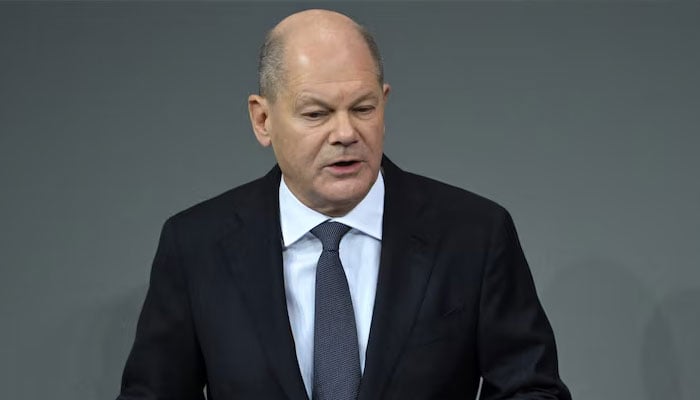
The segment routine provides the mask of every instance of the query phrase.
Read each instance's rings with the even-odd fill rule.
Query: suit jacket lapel
[[[407,337],[410,332],[422,301],[432,268],[433,248],[422,222],[423,198],[404,183],[405,173],[384,157],[383,164],[385,183],[385,199],[382,246],[377,290],[366,357],[365,368],[360,389],[359,400],[363,400],[381,397],[383,390],[392,374]]]
[[[281,171],[276,167],[261,180],[253,191],[248,202],[238,207],[236,220],[228,233],[221,241],[222,250],[225,254],[237,286],[247,307],[270,367],[284,390],[290,399],[307,399],[296,356],[294,342],[290,327],[286,304],[283,273],[281,236],[279,219],[278,192]]]

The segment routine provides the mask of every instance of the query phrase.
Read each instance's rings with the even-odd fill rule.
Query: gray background
[[[386,151],[400,166],[491,197],[512,211],[544,305],[558,337],[561,373],[577,399],[695,399],[700,390],[699,240],[700,12],[698,4],[509,2],[491,3],[334,3],[326,5],[348,13],[375,31],[386,61],[386,75],[393,88],[388,109]],[[287,13],[307,7],[297,4],[79,2],[0,4],[0,358],[0,399],[106,399],[116,397],[121,373],[133,336],[160,227],[168,215],[264,173],[273,163],[271,152],[257,146],[247,118],[246,96],[255,90],[256,52],[265,31]]]

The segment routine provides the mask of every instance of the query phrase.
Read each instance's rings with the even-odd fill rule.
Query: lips
[[[334,174],[339,176],[343,176],[357,173],[361,165],[360,160],[352,159],[343,159],[330,163],[327,166],[328,170]]]
[[[352,165],[358,161],[354,160],[348,160],[346,161],[339,161],[332,164],[330,165],[335,166],[344,167]]]
[[[338,159],[333,160],[329,160],[329,162],[325,165],[332,167],[345,167],[353,165],[360,162],[360,160],[355,158],[351,158],[347,156],[343,157],[339,157]]]

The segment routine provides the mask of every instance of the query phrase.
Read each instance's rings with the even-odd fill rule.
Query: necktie
[[[317,265],[315,295],[314,356],[313,400],[353,400],[357,398],[361,376],[357,334],[353,308],[347,280],[339,256],[338,248],[340,239],[351,228],[338,222],[327,221],[315,227],[310,232],[322,242],[323,249]]]

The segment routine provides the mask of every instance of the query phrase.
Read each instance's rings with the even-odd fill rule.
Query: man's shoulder
[[[401,171],[403,181],[402,186],[407,193],[403,194],[402,198],[408,197],[410,201],[421,202],[436,218],[448,216],[458,219],[466,219],[474,221],[482,220],[491,222],[495,219],[501,219],[508,216],[508,212],[502,205],[491,199],[463,188],[429,177],[406,171]]]
[[[274,184],[275,178],[279,183],[279,171],[276,166],[266,175],[233,188],[185,209],[171,216],[168,220],[190,228],[204,227],[209,228],[230,223],[235,220],[242,214],[270,212],[270,205],[275,204],[276,188]]]
[[[462,207],[466,205],[478,208],[491,209],[502,209],[503,207],[495,201],[487,197],[464,188],[456,186],[434,178],[410,172],[404,172],[408,180],[413,182],[420,191],[426,194],[434,200],[443,202],[452,200],[456,201],[455,205]]]

